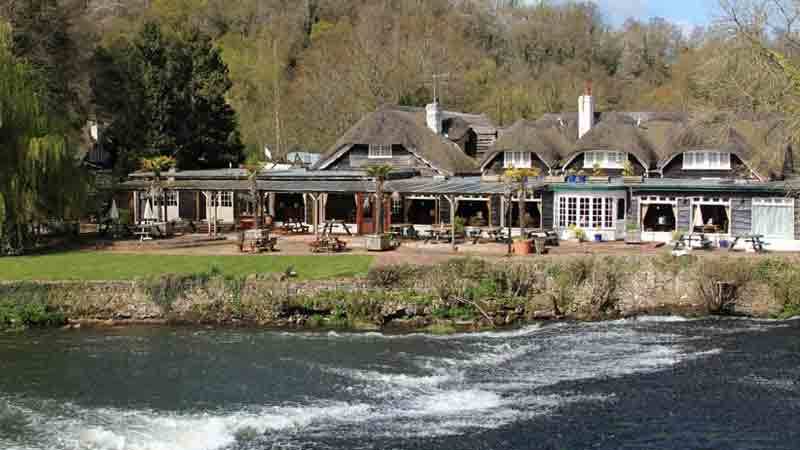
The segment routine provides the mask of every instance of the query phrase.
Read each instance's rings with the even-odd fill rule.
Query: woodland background
[[[509,0],[0,0],[0,15],[14,27],[13,53],[36,70],[47,88],[42,100],[77,129],[90,117],[111,124],[105,143],[115,156],[120,172],[133,168],[139,157],[179,150],[179,166],[226,166],[268,146],[276,157],[293,150],[323,151],[364,114],[385,103],[421,106],[431,101],[433,74],[449,73],[449,78],[441,87],[441,100],[447,109],[488,114],[502,128],[521,118],[535,119],[545,112],[574,111],[585,80],[593,79],[599,110],[791,112],[797,87],[790,70],[800,51],[794,40],[800,8],[798,0],[721,0],[717,22],[705,29],[686,30],[664,19],[629,20],[620,27],[612,27],[593,2],[546,2],[531,5]],[[764,49],[777,52],[789,67],[764,56]]]

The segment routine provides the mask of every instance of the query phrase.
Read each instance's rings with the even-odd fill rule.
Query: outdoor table
[[[764,247],[766,244],[763,240],[763,235],[757,234],[746,234],[744,235],[736,236],[730,246],[728,251],[734,251],[736,245],[740,239],[746,243],[750,243],[754,252],[761,253],[765,251]]]

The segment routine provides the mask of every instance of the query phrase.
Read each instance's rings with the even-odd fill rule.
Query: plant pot
[[[517,240],[513,242],[513,250],[515,254],[520,255],[527,255],[531,253],[531,242],[527,240]]]
[[[587,179],[588,178],[584,175],[580,175],[576,176],[576,182],[579,183],[586,183]]]
[[[642,242],[642,238],[641,237],[642,233],[641,230],[628,230],[630,231],[626,231],[625,242],[628,243],[634,244],[638,244]]]
[[[576,181],[577,177],[574,175],[568,175],[567,178],[567,182],[570,183],[576,183]]]
[[[594,241],[597,242],[601,242],[603,241],[603,237],[602,234],[596,233],[598,234],[594,234]]]
[[[366,236],[366,249],[369,251],[384,251],[388,250],[392,248],[391,243],[391,236],[387,234],[374,234]]]

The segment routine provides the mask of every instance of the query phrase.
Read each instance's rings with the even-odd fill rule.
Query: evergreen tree
[[[94,97],[98,110],[111,121],[104,137],[106,146],[117,158],[117,166],[126,171],[131,170],[141,158],[163,155],[176,158],[178,167],[182,169],[224,167],[242,160],[242,146],[235,113],[224,97],[231,87],[228,69],[210,38],[196,29],[183,33],[166,32],[156,23],[146,23],[133,42],[122,47],[98,49],[95,59]]]

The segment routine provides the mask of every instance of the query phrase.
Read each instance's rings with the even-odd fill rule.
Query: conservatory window
[[[392,158],[392,146],[388,144],[370,144],[369,147],[368,159],[383,159]]]
[[[558,198],[556,219],[558,228],[567,228],[574,225],[584,228],[600,229],[602,228],[609,229],[614,228],[614,208],[617,200],[613,198],[586,196],[563,196]]]
[[[615,151],[589,151],[584,154],[584,168],[591,169],[597,164],[604,169],[622,169],[627,158],[627,153]]]
[[[759,234],[769,238],[782,239],[794,239],[794,200],[785,198],[766,198],[764,199],[754,199],[752,207],[752,230],[753,234]]]
[[[692,151],[684,153],[683,162],[683,170],[731,170],[731,162],[730,153],[726,152],[706,151]]]
[[[504,168],[531,168],[532,160],[531,152],[510,151],[506,151],[504,154]]]

